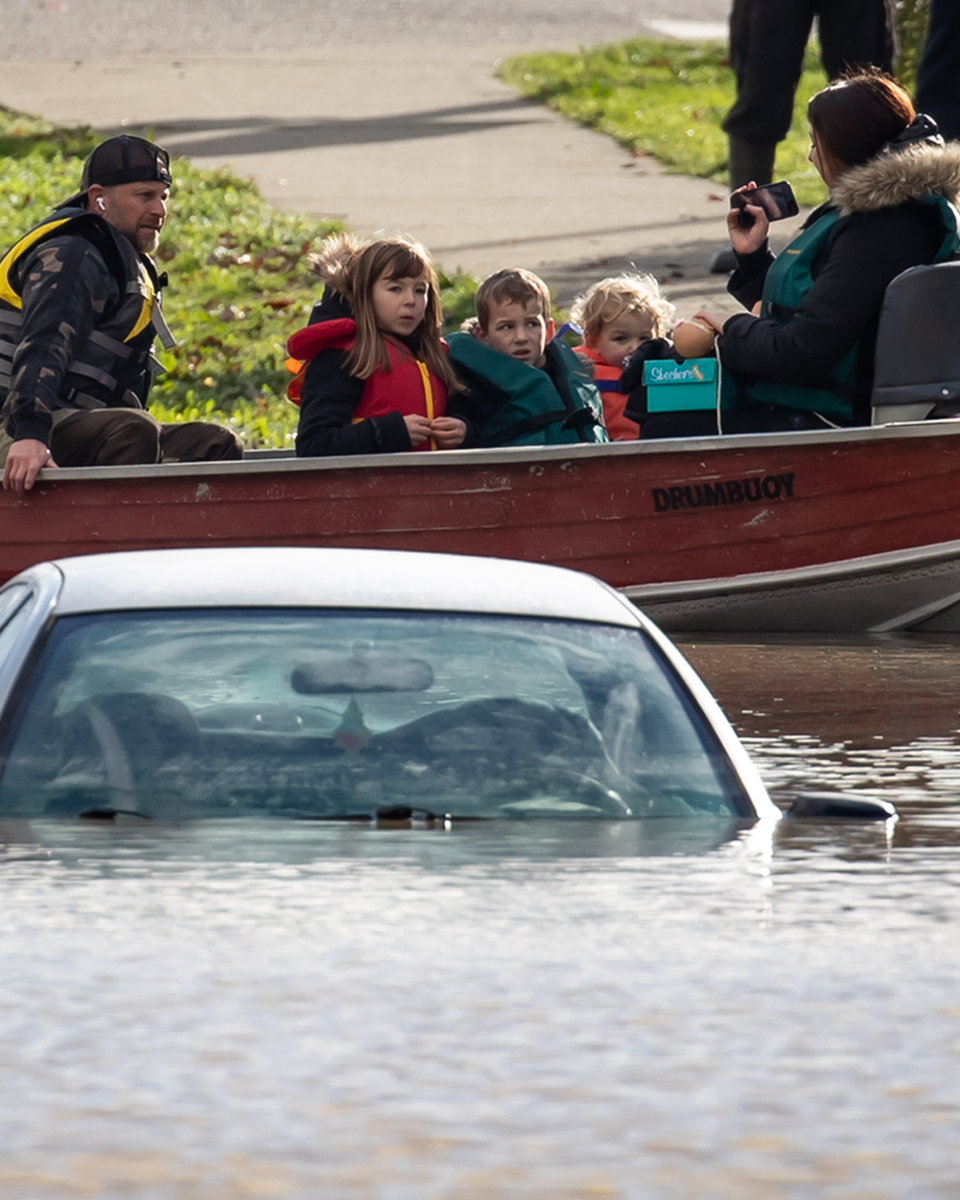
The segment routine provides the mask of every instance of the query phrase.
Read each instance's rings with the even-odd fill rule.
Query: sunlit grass
[[[248,447],[292,445],[299,411],[287,400],[286,340],[293,331],[305,324],[322,286],[308,271],[307,256],[325,236],[341,225],[275,209],[261,197],[254,184],[228,171],[204,171],[179,158],[173,165],[174,182],[169,215],[157,259],[171,279],[164,295],[164,313],[180,345],[159,355],[167,371],[151,389],[150,408],[159,419],[203,419],[227,422],[243,434]],[[0,110],[0,247],[6,248],[77,189],[83,160],[101,137],[90,130],[64,130],[8,110]],[[450,329],[473,311],[474,280],[462,275],[442,279],[442,298]]]
[[[611,136],[635,154],[653,156],[672,172],[706,177],[727,185],[727,141],[720,124],[735,99],[735,84],[725,45],[632,40],[572,53],[528,54],[507,60],[500,69],[504,80],[531,98],[547,104],[565,116]],[[793,125],[777,151],[776,178],[790,180],[801,204],[817,205],[827,197],[822,181],[808,161],[809,135],[805,115],[808,99],[826,84],[815,46],[809,51],[796,97]]]

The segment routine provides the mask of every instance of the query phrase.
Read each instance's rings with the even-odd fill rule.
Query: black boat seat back
[[[913,421],[960,414],[960,260],[911,268],[896,277],[887,288],[880,316],[875,361],[871,423],[875,425],[899,421]]]

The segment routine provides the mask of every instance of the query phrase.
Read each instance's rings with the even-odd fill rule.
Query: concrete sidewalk
[[[542,273],[564,302],[592,280],[631,264],[658,275],[684,314],[704,304],[735,310],[721,280],[706,273],[711,252],[725,241],[723,189],[702,180],[665,174],[651,159],[634,159],[608,138],[567,122],[543,107],[527,102],[496,78],[496,65],[508,53],[530,48],[498,45],[339,46],[327,52],[199,57],[110,58],[63,62],[17,60],[1,64],[0,102],[61,122],[88,123],[107,135],[122,128],[150,130],[166,147],[207,167],[226,163],[257,180],[263,195],[280,206],[320,215],[337,215],[358,231],[403,230],[421,239],[447,270],[462,268],[479,277],[504,265],[524,265]]]

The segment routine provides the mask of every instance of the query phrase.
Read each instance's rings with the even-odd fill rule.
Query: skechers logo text
[[[712,483],[696,484],[652,489],[656,513],[661,512],[778,500],[793,498],[793,483],[795,475],[791,473]]]

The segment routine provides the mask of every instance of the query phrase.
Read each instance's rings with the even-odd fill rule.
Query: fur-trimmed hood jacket
[[[955,204],[960,196],[960,143],[951,143],[943,147],[921,144],[911,145],[877,157],[862,165],[847,169],[833,187],[833,199],[843,217],[893,207],[929,196],[940,196]]]
[[[350,281],[357,256],[364,246],[364,242],[350,233],[343,232],[325,239],[318,252],[309,256],[308,263],[310,271],[324,282],[330,290],[344,298],[349,305],[353,302]]]
[[[724,367],[738,374],[783,387],[782,399],[770,401],[799,409],[807,405],[797,392],[828,386],[830,372],[854,346],[858,351],[849,409],[834,416],[845,424],[868,422],[878,321],[886,288],[896,276],[910,267],[937,262],[951,233],[941,206],[928,202],[935,196],[955,205],[960,194],[960,144],[941,146],[918,142],[879,155],[869,162],[846,170],[833,187],[832,202],[813,212],[803,229],[811,229],[834,208],[841,214],[814,265],[812,285],[787,321],[778,321],[737,314],[725,324],[721,350]],[[750,255],[737,256],[739,267],[727,288],[749,309],[764,293],[764,282],[774,259],[767,245]]]

